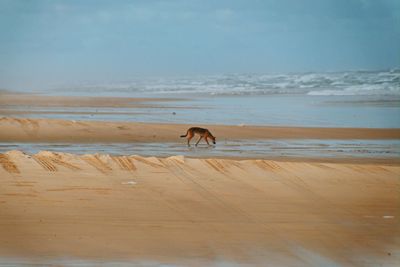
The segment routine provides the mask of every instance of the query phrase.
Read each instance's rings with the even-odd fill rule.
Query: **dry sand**
[[[155,265],[162,263],[183,266],[202,266],[206,265],[227,266],[245,264],[260,266],[396,266],[400,260],[400,193],[400,167],[380,164],[348,164],[304,162],[282,162],[262,160],[188,159],[182,157],[158,158],[145,158],[136,156],[78,155],[44,152],[31,156],[18,151],[12,151],[0,155],[0,262],[60,263],[68,265],[76,261],[96,265],[117,262]]]
[[[151,123],[121,122],[77,121],[54,119],[32,119],[22,118],[2,117],[0,120],[0,142],[170,142],[183,141],[178,137],[185,133],[187,129],[194,125]],[[400,129],[347,128],[276,127],[262,126],[235,126],[213,125],[196,125],[210,129],[217,138],[217,140],[242,139],[400,139]]]
[[[121,97],[98,97],[76,96],[51,96],[36,94],[27,94],[23,93],[19,94],[4,92],[0,92],[0,108],[6,110],[15,107],[120,107],[118,108],[126,107],[135,108],[164,107],[161,103],[165,102],[178,101],[183,99],[173,98],[143,98]]]

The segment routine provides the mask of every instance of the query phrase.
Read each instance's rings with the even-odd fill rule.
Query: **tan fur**
[[[199,138],[195,145],[197,146],[201,139],[204,138],[208,145],[210,145],[208,141],[208,137],[209,138],[214,142],[212,143],[216,144],[216,139],[211,133],[208,129],[206,129],[198,127],[192,127],[187,130],[186,135],[182,135],[179,137],[186,137],[188,146],[190,147],[190,141],[194,136],[195,135],[199,135]]]

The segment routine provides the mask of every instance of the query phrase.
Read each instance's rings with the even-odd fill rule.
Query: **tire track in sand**
[[[5,154],[0,154],[0,164],[7,172],[12,173],[20,173],[19,169],[18,168],[14,162],[10,160],[9,156]]]
[[[56,165],[60,165],[64,167],[74,171],[79,170],[81,170],[81,168],[75,165],[70,163],[63,160],[62,155],[60,155],[56,153],[52,153],[51,155],[34,155],[32,156],[36,162],[40,164],[45,170],[53,172],[58,171],[58,169]]]
[[[220,173],[227,173],[228,171],[224,165],[224,164],[221,163],[221,160],[211,159],[205,159],[204,162],[211,167],[211,168]]]
[[[160,163],[155,163],[151,161],[141,157],[137,156],[132,156],[129,158],[133,158],[133,159],[142,163],[150,166],[154,168],[164,168],[165,166]]]
[[[92,166],[102,173],[106,174],[112,171],[112,168],[106,163],[101,160],[98,155],[86,155],[81,157],[86,163]]]
[[[260,160],[254,160],[253,164],[257,165],[261,170],[274,172],[278,172],[282,170],[282,168],[276,163],[272,161]]]
[[[32,157],[41,167],[47,171],[54,172],[58,171],[57,167],[53,164],[52,160],[50,159],[46,156],[37,155],[33,155]]]
[[[130,158],[125,156],[111,156],[112,160],[123,170],[128,171],[134,171],[137,169],[136,167]]]
[[[64,160],[62,155],[61,155],[57,153],[52,153],[52,155],[48,156],[47,156],[49,160],[56,164],[60,165],[67,168],[71,170],[81,170],[81,168],[75,165]]]

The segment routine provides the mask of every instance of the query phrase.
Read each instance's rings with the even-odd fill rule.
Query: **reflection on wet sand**
[[[0,143],[0,153],[11,150],[21,150],[31,154],[41,151],[50,151],[72,153],[76,154],[97,153],[101,153],[115,155],[129,155],[134,154],[146,156],[151,156],[166,157],[176,155],[182,155],[190,157],[199,157],[203,158],[210,157],[243,158],[289,158],[328,159],[347,159],[351,158],[356,159],[383,159],[396,161],[400,156],[400,140],[304,140],[231,140],[219,141],[216,146],[208,146],[205,144],[201,144],[197,147],[192,146],[188,149],[184,143],[173,143],[169,142],[165,143],[82,143],[78,144],[64,143]]]

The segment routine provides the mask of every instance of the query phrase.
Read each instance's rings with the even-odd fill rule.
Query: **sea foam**
[[[72,85],[66,85],[59,88],[60,93],[65,93],[65,89],[71,92],[79,95],[97,93],[95,94],[106,95],[111,93],[115,96],[131,96],[137,94],[184,94],[217,95],[254,95],[293,94],[334,96],[341,95],[400,95],[400,70],[390,70],[386,71],[358,71],[315,73],[265,74],[238,74],[204,75],[160,77],[138,77],[123,81],[91,83],[84,83]],[[55,93],[54,88],[50,92]]]

